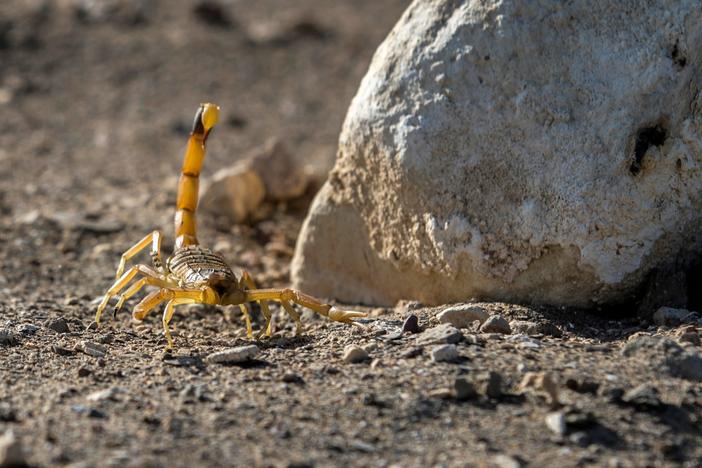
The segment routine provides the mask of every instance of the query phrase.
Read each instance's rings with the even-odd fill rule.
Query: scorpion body
[[[271,314],[268,304],[269,300],[277,300],[296,323],[296,335],[301,332],[300,316],[291,303],[299,304],[335,321],[352,324],[354,318],[365,317],[364,313],[340,310],[313,297],[292,289],[258,289],[250,275],[244,270],[238,278],[221,255],[199,245],[196,234],[196,210],[198,202],[199,176],[204,159],[207,138],[218,120],[219,106],[207,103],[201,105],[196,114],[186,150],[178,187],[174,221],[176,238],[174,252],[164,264],[161,254],[161,233],[155,230],[129,249],[122,255],[116,274],[117,279],[104,296],[97,309],[95,321],[98,325],[102,314],[112,296],[120,295],[114,310],[117,312],[129,298],[146,286],[154,286],[159,288],[146,296],[134,307],[132,315],[135,320],[143,320],[149,312],[166,301],[162,321],[168,348],[172,348],[173,342],[169,328],[175,305],[198,303],[217,305],[238,305],[245,317],[248,338],[254,338],[247,303],[257,301],[267,322],[258,337],[271,334]],[[151,250],[152,266],[137,264],[125,271],[127,261],[150,246]],[[141,277],[120,294],[137,276]]]

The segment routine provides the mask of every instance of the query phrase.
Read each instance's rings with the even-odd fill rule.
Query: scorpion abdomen
[[[205,283],[215,274],[225,279],[236,283],[236,276],[231,269],[222,256],[206,248],[196,245],[190,245],[177,249],[174,253],[168,260],[167,265],[168,269],[172,275],[183,282],[188,285],[197,285]]]

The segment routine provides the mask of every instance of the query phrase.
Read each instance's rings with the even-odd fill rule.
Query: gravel
[[[219,1],[235,23],[230,30],[215,29],[192,18],[192,2],[177,0],[165,15],[162,0],[108,3],[149,5],[145,21],[135,29],[106,17],[102,24],[76,25],[72,9],[44,1],[8,0],[0,3],[0,23],[7,23],[0,94],[11,91],[11,103],[0,108],[6,130],[0,154],[3,182],[0,198],[0,327],[19,338],[19,346],[0,347],[0,436],[11,427],[29,466],[214,466],[317,466],[515,466],[515,460],[526,466],[696,466],[702,458],[702,401],[697,382],[671,376],[664,347],[642,348],[625,357],[618,352],[630,335],[643,332],[657,342],[671,340],[680,353],[701,351],[681,337],[699,335],[701,322],[657,328],[635,317],[615,321],[580,310],[478,302],[445,305],[405,302],[402,308],[344,305],[350,310],[373,311],[360,328],[332,322],[302,307],[304,335],[294,338],[294,323],[272,302],[276,328],[272,337],[248,342],[238,308],[177,308],[172,323],[176,349],[165,355],[160,306],[140,324],[132,323],[129,312],[149,291],[138,292],[115,319],[109,308],[99,329],[86,329],[111,282],[121,254],[155,228],[163,228],[164,255],[173,249],[173,207],[183,147],[192,123],[193,90],[203,96],[215,84],[223,111],[201,174],[201,183],[231,162],[230,154],[241,154],[271,137],[283,140],[309,168],[328,167],[338,144],[338,127],[376,48],[408,5],[407,1],[305,2],[271,18],[269,2],[247,2],[245,12],[234,2]],[[203,246],[218,250],[232,264],[247,269],[261,288],[284,288],[290,284],[291,255],[313,193],[287,203],[264,202],[253,220],[233,226],[204,211],[198,212],[198,237]],[[512,385],[520,382],[524,371],[548,372],[563,381],[561,400],[597,414],[598,422],[620,438],[610,446],[597,437],[597,426],[577,429],[557,441],[542,420],[551,409],[546,391],[519,395]],[[322,24],[330,36],[265,47],[251,46],[248,31],[288,19]],[[481,321],[494,314],[539,325],[551,323],[566,332],[561,339],[540,329],[538,341],[528,338],[532,330],[486,339],[475,334]],[[448,343],[417,343],[440,323],[454,327],[459,362],[434,364],[430,348]],[[665,406],[645,412],[621,402],[624,392],[646,382],[656,387]],[[208,364],[207,355],[252,343],[262,350],[253,360],[237,365]],[[377,366],[345,364],[341,357],[347,345],[363,346],[378,343],[370,355]],[[485,398],[481,375],[489,369],[505,377],[504,398]],[[455,307],[480,311],[460,323],[442,323],[437,314]],[[83,339],[104,346],[102,359],[72,350]],[[569,389],[567,378],[600,383],[596,394]],[[472,383],[479,396],[459,402],[456,379]],[[87,400],[88,395],[115,387],[126,389],[113,399]],[[38,48],[21,45],[26,28],[37,28]],[[485,45],[477,44],[467,58],[489,64]],[[401,331],[407,316],[416,315],[423,332]],[[59,334],[45,325],[61,317],[72,332]],[[46,217],[51,212],[77,213],[76,222]],[[255,334],[264,323],[258,306],[251,310]],[[189,47],[167,35],[175,29],[182,37],[196,39]],[[260,111],[272,102],[280,102],[284,113]],[[180,135],[169,129],[174,121],[184,121]],[[132,263],[149,263],[148,248]],[[28,122],[41,131],[22,133]],[[440,59],[437,74],[452,63]],[[443,389],[440,399],[429,395],[433,389]],[[36,91],[16,91],[16,82]],[[194,69],[208,70],[206,77],[191,73]],[[232,73],[232,56],[240,66]],[[374,404],[364,398],[374,392]]]

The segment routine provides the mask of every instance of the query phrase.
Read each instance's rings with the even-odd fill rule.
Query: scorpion
[[[278,301],[296,325],[295,335],[300,336],[302,329],[300,316],[291,303],[305,307],[336,322],[358,325],[353,319],[367,316],[365,313],[341,310],[307,294],[290,288],[268,289],[257,289],[251,275],[245,270],[237,277],[222,255],[200,245],[197,239],[195,214],[198,202],[199,177],[204,159],[207,139],[219,118],[219,106],[209,103],[199,105],[187,144],[177,191],[176,210],[174,220],[176,238],[173,253],[164,264],[161,253],[162,232],[155,230],[127,250],[121,257],[116,274],[116,280],[107,291],[98,306],[94,322],[99,326],[101,316],[111,298],[117,295],[136,277],[141,277],[120,295],[114,309],[115,315],[126,301],[147,285],[159,288],[144,297],[133,309],[132,316],[136,321],[142,321],[151,310],[166,302],[162,318],[163,332],[167,342],[167,349],[173,349],[173,341],[169,327],[176,305],[197,303],[226,306],[238,304],[245,319],[248,339],[253,339],[253,332],[247,303],[258,302],[266,323],[256,338],[271,337],[271,315],[268,300]],[[152,265],[136,264],[125,271],[127,262],[150,246]]]

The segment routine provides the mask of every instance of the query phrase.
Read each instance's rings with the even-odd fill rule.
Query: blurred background
[[[344,113],[374,52],[409,2],[401,0],[276,0],[3,0],[0,6],[0,148],[2,204],[5,212],[24,213],[35,208],[64,210],[68,205],[94,212],[118,205],[125,194],[144,193],[152,197],[165,187],[173,191],[185,143],[197,105],[203,100],[218,103],[222,108],[222,121],[210,143],[204,176],[240,158],[243,153],[273,138],[282,141],[296,158],[325,170],[331,166]]]
[[[202,179],[207,179],[273,139],[283,144],[297,165],[312,167],[321,180],[333,164],[338,136],[347,108],[377,48],[409,2],[405,0],[1,0],[0,5],[0,209],[0,296],[10,299],[82,297],[87,303],[107,287],[120,254],[152,229],[164,229],[166,255],[172,243],[172,222],[177,183],[185,145],[199,102],[208,101],[221,105],[221,121],[209,141]],[[288,265],[297,234],[312,193],[295,209],[251,227],[216,225],[212,216],[199,216],[201,242],[222,252],[230,262],[247,267],[268,286],[288,282]]]

